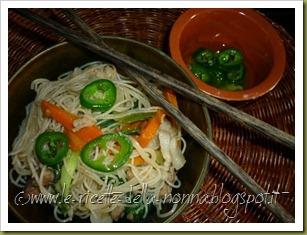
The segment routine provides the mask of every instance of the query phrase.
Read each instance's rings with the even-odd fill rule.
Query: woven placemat
[[[275,193],[277,199],[290,213],[294,214],[295,199],[294,184],[294,152],[259,135],[254,133],[234,122],[224,115],[210,112],[212,123],[214,140],[226,153],[261,185],[269,193]],[[202,200],[196,200],[188,207],[177,221],[184,222],[277,222],[276,218],[260,203],[261,197],[256,198],[257,202],[250,196],[250,192],[239,182],[218,162],[212,158],[209,171],[198,195]],[[175,21],[185,9],[79,9],[78,13],[96,32],[106,35],[120,36],[137,40],[162,50],[168,53],[168,40],[170,29]],[[273,26],[278,30],[284,42],[287,53],[287,67],[283,78],[276,88],[264,96],[254,101],[233,104],[244,111],[289,133],[294,135],[294,94],[294,42],[290,35],[280,26],[272,22]],[[42,28],[24,19],[13,12],[9,12],[9,76],[11,77],[15,71],[34,55],[55,44],[65,40],[50,31]],[[39,9],[34,9],[47,16],[59,20],[69,25],[69,21],[57,9],[51,12]],[[239,198],[246,193],[244,200]]]

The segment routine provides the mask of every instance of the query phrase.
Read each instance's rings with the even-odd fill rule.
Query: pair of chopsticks
[[[214,143],[189,119],[179,110],[166,101],[160,94],[156,85],[148,81],[153,80],[163,86],[171,88],[180,94],[201,104],[204,104],[215,111],[222,112],[226,114],[233,119],[249,127],[271,139],[290,148],[295,149],[294,137],[256,118],[245,113],[206,94],[183,83],[168,75],[164,74],[157,70],[111,48],[84,22],[70,9],[63,10],[64,14],[81,29],[82,33],[74,31],[62,25],[55,21],[40,16],[26,9],[14,9],[17,13],[27,18],[53,30],[73,42],[109,60],[124,69],[127,75],[136,80],[150,97],[157,102],[174,117],[177,122],[204,148],[223,165],[247,187],[250,191],[256,195],[266,195],[267,201],[264,205],[277,217],[284,222],[294,222],[294,218],[278,203],[269,203],[273,200],[273,195],[268,195],[262,187],[257,184],[248,174],[229,157]]]

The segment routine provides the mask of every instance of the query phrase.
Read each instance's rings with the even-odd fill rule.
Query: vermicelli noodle
[[[182,155],[187,145],[181,135],[180,129],[176,123],[164,114],[161,119],[161,123],[157,133],[153,137],[148,145],[144,147],[139,141],[139,134],[158,111],[162,111],[161,107],[153,105],[150,100],[133,81],[117,72],[116,68],[112,65],[96,61],[87,64],[59,76],[54,82],[44,78],[40,78],[33,81],[31,87],[36,93],[36,99],[26,107],[26,117],[20,127],[19,133],[13,144],[11,153],[13,168],[9,174],[11,182],[19,187],[26,187],[30,180],[34,183],[42,194],[55,194],[64,189],[59,190],[59,180],[56,174],[56,167],[44,164],[37,156],[36,143],[38,137],[44,132],[61,132],[68,136],[66,127],[56,120],[45,115],[41,107],[41,102],[45,101],[78,118],[73,121],[72,133],[77,133],[85,128],[96,126],[103,135],[118,133],[131,143],[132,149],[128,159],[122,166],[110,171],[100,171],[92,168],[82,160],[78,158],[76,168],[73,172],[69,156],[65,157],[58,166],[62,174],[58,177],[66,177],[71,178],[71,183],[67,188],[71,197],[69,204],[65,206],[58,203],[54,205],[54,218],[62,223],[72,221],[74,216],[78,216],[83,219],[90,218],[91,222],[108,222],[117,221],[124,218],[136,221],[136,215],[141,212],[142,220],[146,218],[152,207],[156,208],[158,217],[167,217],[175,211],[177,205],[173,205],[169,212],[162,212],[162,205],[160,201],[146,202],[148,197],[152,196],[158,199],[171,193],[172,189],[180,187],[181,183],[177,176],[177,171],[186,163]],[[116,88],[116,100],[113,106],[103,112],[87,108],[80,104],[80,94],[85,87],[92,82],[101,79],[112,81]],[[90,154],[90,161],[98,161],[101,155],[110,156],[103,161],[107,165],[114,161],[114,157],[123,151],[116,141],[108,141],[104,150],[99,144]],[[130,212],[136,205],[123,201],[111,202],[107,200],[100,202],[89,200],[109,193],[109,189],[113,192],[120,192],[122,197],[131,198],[141,195],[134,217]],[[123,132],[123,120],[128,117],[141,115],[148,117],[128,124],[126,126],[137,124],[136,133]],[[73,152],[70,141],[69,152]],[[142,195],[145,186],[147,191]],[[47,175],[53,179],[47,180]],[[66,176],[62,175],[65,170]],[[141,164],[137,163],[141,160]]]

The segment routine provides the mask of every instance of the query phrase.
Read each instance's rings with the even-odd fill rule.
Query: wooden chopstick
[[[143,64],[138,61],[134,60],[136,66],[138,71],[142,71],[141,67],[142,68],[146,68],[148,70],[143,73],[153,78],[161,84],[170,88],[171,88],[180,94],[189,98],[201,104],[205,104],[206,105],[213,110],[227,114],[228,116],[246,126],[251,128],[258,132],[263,134],[272,139],[294,150],[295,144],[295,140],[294,136],[288,134],[275,127],[252,116],[221,101],[206,94],[198,89],[195,89],[188,85],[166,74],[160,75],[160,72],[153,68]],[[97,34],[83,21],[70,9],[65,9],[64,11],[66,15],[73,22],[79,26],[82,30],[85,33],[97,43],[99,43],[103,46],[110,49]],[[120,52],[115,51],[119,58],[124,56]]]
[[[247,173],[230,158],[201,131],[198,127],[179,110],[175,108],[162,96],[160,94],[156,85],[152,84],[149,85],[148,79],[145,79],[142,75],[135,72],[132,69],[122,68],[126,73],[130,77],[137,81],[148,95],[157,102],[170,113],[183,128],[204,148],[212,155],[223,165],[235,176],[249,189],[255,194],[258,195],[261,193],[265,193],[265,190],[260,187]],[[70,19],[74,23],[79,26],[82,31],[87,35],[96,43],[107,48],[109,48],[100,37],[83,21],[70,9],[65,9],[64,12]],[[291,221],[292,217],[280,204],[273,205],[271,204],[269,209],[280,219],[287,222]],[[269,200],[273,199],[273,196],[271,195]]]
[[[137,73],[132,69],[133,65],[126,69],[127,74],[137,81],[151,98],[155,100],[172,115],[183,128],[211,154],[235,176],[250,190],[257,195],[261,194],[266,195],[268,194],[241,168],[205,135],[195,124],[169,103],[160,95],[156,86],[152,84],[149,85],[147,80],[143,77],[142,71],[137,70]],[[76,34],[72,31],[55,22],[33,14],[27,10],[22,10],[18,9],[18,12],[22,15],[54,30],[67,38],[80,45],[85,47],[98,54],[109,59],[120,66],[130,64],[119,58],[113,55],[113,51],[108,51],[109,47],[101,40],[100,44],[93,43],[83,36],[79,34]],[[294,222],[294,218],[278,203],[265,203],[264,205],[278,217],[282,222]],[[77,21],[81,21],[78,17],[74,15],[72,11],[68,11],[67,15],[74,22],[96,43],[99,37],[84,23]],[[268,195],[267,198],[272,199],[273,195]],[[104,54],[105,50],[109,53]]]
[[[238,165],[228,156],[215,144],[188,118],[179,110],[177,109],[164,99],[164,97],[158,92],[158,88],[152,84],[148,85],[148,79],[146,79],[140,74],[138,74],[130,69],[126,70],[126,71],[130,77],[136,80],[150,97],[157,102],[175,118],[175,119],[185,130],[188,133],[205,149],[218,161],[225,167],[247,187],[255,196],[260,195],[265,195],[268,193],[255,181]],[[264,203],[265,206],[277,217],[284,222],[294,222],[294,218],[277,202],[275,203]],[[273,199],[274,195],[268,195],[268,202]]]
[[[78,34],[56,22],[49,19],[45,19],[25,9],[13,9],[20,14],[39,23],[49,27],[68,39],[92,51],[101,53],[101,56],[110,60],[128,66],[134,70],[138,71],[139,73],[149,77],[164,86],[171,88],[180,94],[201,104],[205,104],[209,108],[215,111],[225,113],[234,120],[264,135],[274,141],[293,149],[295,148],[295,138],[291,135],[242,111],[235,108],[219,100],[204,93],[197,89],[193,88],[182,82],[149,66],[138,61],[109,47],[105,44],[99,47],[82,35]],[[84,22],[79,22],[79,26],[88,34],[92,34],[88,29]],[[79,18],[75,18],[70,10],[66,11],[68,17],[77,23]],[[90,35],[93,39],[98,37],[96,36]]]

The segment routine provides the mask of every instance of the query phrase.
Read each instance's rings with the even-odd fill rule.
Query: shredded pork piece
[[[113,209],[111,213],[111,217],[114,221],[118,221],[121,217],[122,218],[125,207],[121,204],[120,204],[114,208],[114,211]]]

